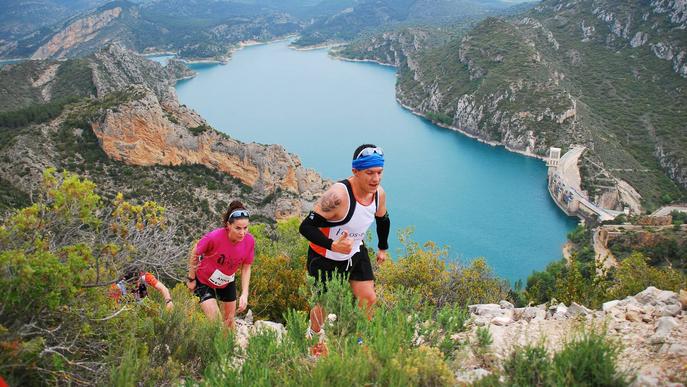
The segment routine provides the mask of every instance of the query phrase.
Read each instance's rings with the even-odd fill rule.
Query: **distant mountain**
[[[0,58],[30,57],[36,59],[84,56],[111,42],[117,42],[137,52],[172,51],[187,59],[226,59],[239,42],[249,40],[264,41],[293,34],[302,35],[296,44],[302,46],[352,40],[362,33],[408,25],[426,24],[435,25],[481,19],[487,16],[509,12],[510,3],[497,0],[482,1],[472,0],[221,0],[146,0],[136,1],[118,0],[105,3],[81,0],[80,4],[101,5],[96,10],[85,6],[67,8],[50,18],[39,16],[39,12],[27,12],[22,16],[6,15],[7,28],[26,19],[35,20],[41,24],[29,30],[17,30],[0,41]],[[26,6],[30,9],[31,1],[15,2]]]
[[[298,32],[302,28],[299,21],[286,13],[256,5],[219,1],[189,1],[171,0],[167,1],[154,1],[138,4],[127,1],[112,1],[95,10],[80,15],[12,42],[7,42],[0,50],[0,57],[31,57],[35,59],[72,57],[88,55],[112,41],[139,52],[172,50],[187,58],[207,58],[222,59],[228,56],[232,47],[242,40],[267,40]]]
[[[491,15],[500,15],[507,11],[512,4],[497,0],[480,1],[476,0],[361,0],[350,7],[328,17],[318,19],[304,29],[299,40],[294,44],[298,46],[314,45],[334,41],[349,41],[355,38],[362,32],[373,32],[404,24],[424,24],[437,25],[481,19]]]
[[[0,3],[0,35],[1,45],[49,26],[67,19],[82,11],[94,8],[106,2],[106,0],[34,0],[30,1],[20,0],[1,0]]]
[[[573,143],[587,146],[581,165],[583,185],[593,199],[610,208],[630,205],[632,194],[622,182],[627,182],[641,194],[643,206],[650,209],[662,203],[687,199],[687,14],[684,1],[657,1],[584,0],[578,1],[545,0],[527,13],[506,19],[489,18],[467,33],[438,46],[414,44],[419,41],[433,41],[412,31],[375,37],[352,45],[340,54],[356,59],[391,60],[400,66],[397,95],[401,103],[440,123],[458,128],[483,139],[505,145],[512,149],[544,156],[549,146],[569,147]]]

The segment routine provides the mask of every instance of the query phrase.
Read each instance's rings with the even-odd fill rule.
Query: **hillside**
[[[153,51],[174,51],[184,58],[212,58],[220,60],[226,59],[232,47],[242,40],[268,40],[300,31],[301,25],[295,18],[279,11],[254,5],[225,2],[190,2],[182,1],[135,3],[124,0],[110,2],[92,11],[75,15],[66,20],[44,28],[39,32],[27,35],[6,44],[6,49],[0,51],[1,57],[29,57],[37,59],[75,57],[90,54],[108,43],[115,42],[138,52]]]
[[[296,46],[306,46],[351,40],[363,33],[405,25],[440,25],[450,23],[466,23],[497,14],[502,15],[524,7],[497,0],[483,2],[472,0],[446,0],[438,1],[416,0],[363,0],[359,1],[343,0],[291,1],[257,0],[213,1],[205,0],[139,1],[118,0],[109,2],[80,2],[68,8],[52,6],[56,13],[51,17],[39,17],[29,10],[38,6],[32,3],[12,2],[17,6],[26,3],[27,7],[23,12],[12,12],[5,17],[8,30],[31,17],[36,26],[16,29],[0,38],[0,58],[29,58],[38,59],[77,57],[90,54],[107,43],[116,42],[136,52],[150,52],[171,51],[186,59],[209,59],[223,61],[229,57],[232,50],[242,41],[264,41],[299,34]]]
[[[517,151],[544,156],[551,145],[566,149],[573,143],[587,146],[582,162],[583,186],[593,199],[610,208],[623,208],[619,187],[625,180],[641,194],[643,206],[650,210],[662,203],[684,200],[687,187],[686,151],[687,93],[686,41],[684,5],[679,1],[644,2],[547,0],[528,12],[506,19],[490,18],[478,24],[473,30],[438,47],[423,47],[404,50],[408,66],[400,66],[397,96],[402,104],[438,122]],[[357,43],[357,48],[344,55],[356,58],[387,59],[374,49],[382,46],[378,38]]]
[[[465,0],[443,0],[439,1],[419,0],[365,0],[328,17],[315,20],[312,24],[305,27],[300,37],[293,45],[300,46],[307,46],[335,42],[349,41],[354,39],[362,33],[369,33],[404,25],[441,25],[457,23],[463,24],[472,21],[480,20],[491,15],[500,15],[508,13],[509,4],[498,0],[483,1]]]
[[[178,102],[173,86],[177,79],[193,75],[187,68],[176,61],[165,67],[129,52],[117,45],[112,45],[88,57],[65,61],[32,61],[3,67],[0,71],[0,88],[5,94],[0,97],[0,132],[2,139],[0,150],[0,178],[9,183],[5,200],[16,202],[20,191],[26,196],[36,190],[43,169],[51,166],[80,173],[97,183],[105,197],[112,198],[118,191],[140,200],[155,200],[163,204],[187,231],[211,227],[231,200],[237,198],[246,202],[258,219],[269,221],[299,214],[309,207],[323,189],[325,182],[313,171],[304,169],[296,156],[288,153],[280,145],[243,144],[210,127],[202,117]]]

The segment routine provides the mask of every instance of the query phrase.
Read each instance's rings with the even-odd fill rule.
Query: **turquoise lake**
[[[191,66],[198,74],[195,78],[177,83],[177,92],[181,102],[195,109],[216,128],[241,141],[284,145],[287,150],[298,155],[304,165],[331,179],[345,178],[351,174],[350,162],[354,148],[363,143],[373,143],[384,148],[386,161],[383,184],[388,194],[388,207],[392,222],[391,254],[395,257],[403,252],[397,237],[398,230],[414,227],[412,239],[418,242],[432,241],[449,249],[449,260],[466,262],[476,257],[485,257],[498,275],[511,281],[525,279],[534,270],[541,270],[551,261],[560,259],[567,232],[576,226],[577,220],[564,215],[551,200],[546,189],[546,167],[542,161],[509,152],[502,148],[484,144],[453,131],[436,126],[402,108],[395,100],[395,69],[375,64],[339,61],[329,57],[326,50],[300,51],[289,49],[286,41],[250,47],[237,51],[227,65],[199,64]]]

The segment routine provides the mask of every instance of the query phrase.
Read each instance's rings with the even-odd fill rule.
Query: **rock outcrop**
[[[621,369],[635,378],[634,386],[663,385],[684,379],[684,366],[687,361],[687,306],[684,301],[684,291],[677,293],[650,287],[632,297],[605,302],[601,310],[591,310],[574,302],[570,305],[558,304],[519,308],[515,308],[503,302],[499,304],[471,305],[469,309],[472,319],[472,329],[458,335],[455,340],[470,341],[479,326],[490,330],[493,340],[490,349],[499,359],[505,359],[515,347],[542,343],[554,353],[583,329],[595,329],[604,331],[610,339],[622,344],[622,352],[618,359]],[[476,358],[470,358],[464,363],[463,370],[457,375],[459,381],[468,382],[475,379],[475,373],[482,375],[488,374]]]
[[[64,125],[75,126],[73,133],[81,137],[84,131],[92,131],[102,151],[112,160],[133,166],[181,166],[200,165],[229,176],[242,185],[244,200],[256,206],[255,211],[268,218],[279,219],[300,215],[308,209],[328,185],[315,171],[304,168],[297,156],[289,153],[280,145],[245,144],[215,130],[198,114],[184,105],[179,104],[174,88],[176,80],[193,76],[193,72],[180,62],[174,60],[166,67],[135,54],[115,43],[86,58],[61,62],[37,61],[19,65],[14,69],[0,73],[0,84],[16,82],[18,93],[32,97],[22,105],[50,102],[54,95],[88,97],[72,105],[59,118],[42,129],[43,135],[50,137]],[[34,165],[51,165],[51,158],[59,157],[56,149],[35,150],[36,155],[45,155],[31,160]],[[0,174],[28,192],[31,183],[22,181],[22,175],[13,175],[14,168],[8,168],[6,172]],[[15,147],[2,150],[10,158],[24,151],[34,152],[35,145],[22,150]],[[77,79],[84,85],[74,92],[73,79]],[[205,198],[208,205],[215,201],[210,198]]]
[[[99,31],[121,15],[122,11],[122,7],[115,7],[74,21],[61,31],[54,35],[48,42],[37,49],[31,57],[31,59],[64,58],[71,48],[84,42],[93,39]]]

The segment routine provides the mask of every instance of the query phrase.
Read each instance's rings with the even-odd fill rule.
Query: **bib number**
[[[235,278],[235,274],[229,275],[224,274],[219,270],[217,268],[209,278],[209,280],[212,284],[216,286],[221,287],[229,283],[233,282]]]

